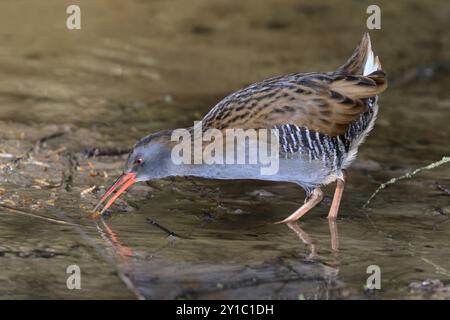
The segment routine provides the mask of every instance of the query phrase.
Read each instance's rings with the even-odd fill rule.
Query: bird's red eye
[[[137,165],[141,165],[143,163],[143,159],[142,158],[138,158],[135,160],[135,164]]]

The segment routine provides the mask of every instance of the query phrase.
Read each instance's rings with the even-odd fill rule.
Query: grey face
[[[169,173],[168,167],[170,164],[170,149],[159,143],[151,143],[146,145],[140,146],[133,149],[130,154],[126,164],[125,173],[133,172],[136,173],[136,181],[144,181],[166,177]]]

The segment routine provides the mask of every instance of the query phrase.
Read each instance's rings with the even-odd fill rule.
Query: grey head
[[[124,171],[126,173],[135,173],[135,177],[136,181],[144,181],[162,178],[171,175],[172,162],[171,159],[171,130],[165,130],[147,136],[137,142],[131,150],[126,163]]]
[[[106,202],[103,208],[99,213],[101,215],[116,201],[118,197],[134,184],[140,181],[144,181],[166,177],[170,175],[171,171],[170,167],[172,163],[171,158],[171,131],[162,131],[150,135],[142,139],[135,145],[130,153],[123,173],[106,192],[100,200],[94,210],[96,213],[102,204]]]

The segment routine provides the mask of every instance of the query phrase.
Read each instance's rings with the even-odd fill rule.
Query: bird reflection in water
[[[96,224],[98,230],[103,240],[108,243],[110,247],[113,251],[115,257],[121,262],[126,265],[129,265],[130,259],[133,255],[133,250],[127,246],[122,243],[118,238],[116,233],[106,222],[101,216],[99,220]]]
[[[305,260],[317,263],[317,266],[321,266],[321,280],[318,280],[315,289],[306,293],[303,298],[315,300],[320,299],[326,299],[324,300],[335,299],[340,295],[340,289],[344,287],[344,283],[338,279],[340,262],[339,255],[339,244],[337,224],[335,220],[328,220],[330,235],[330,242],[332,254],[332,258],[322,256],[318,254],[318,247],[311,236],[301,228],[297,222],[292,222],[286,224],[295,234],[309,249],[309,254],[307,255]]]
[[[310,252],[306,259],[315,260],[320,256],[317,253],[317,247],[310,235],[306,232],[299,226],[298,222],[291,222],[286,224],[296,235],[303,243],[309,247]],[[328,220],[329,229],[330,233],[330,242],[332,251],[335,257],[338,257],[339,248],[339,244],[338,231],[337,224],[335,220]],[[336,260],[333,264],[337,264]]]

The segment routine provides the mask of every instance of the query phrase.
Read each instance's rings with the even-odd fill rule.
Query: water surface
[[[122,170],[124,156],[84,158],[85,148],[127,148],[142,136],[161,129],[190,126],[224,96],[245,85],[276,75],[300,71],[329,71],[344,63],[363,34],[367,1],[336,5],[325,1],[203,1],[80,1],[82,12],[82,31],[68,31],[65,27],[65,9],[70,1],[54,1],[39,3],[28,1],[1,4],[0,39],[0,129],[0,298],[149,298],[177,299],[220,298],[295,299],[449,298],[446,288],[422,282],[429,278],[449,284],[450,263],[447,244],[450,232],[449,213],[450,166],[445,165],[382,191],[367,210],[361,207],[380,183],[449,155],[450,82],[450,49],[447,35],[450,7],[445,1],[399,1],[382,3],[382,29],[371,33],[374,48],[390,78],[390,87],[380,98],[380,116],[350,173],[337,225],[329,226],[326,216],[330,204],[330,197],[291,228],[273,223],[287,216],[303,202],[304,192],[293,184],[246,181],[214,181],[181,178],[164,180],[136,186],[113,207],[112,214],[102,220],[91,219],[90,211],[104,190]],[[382,290],[372,292],[365,289],[368,265],[381,267]],[[81,266],[82,290],[66,289],[66,267],[73,264]],[[332,197],[332,185],[325,190]],[[83,191],[96,185],[94,192]],[[50,221],[35,216],[57,219]]]

